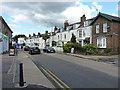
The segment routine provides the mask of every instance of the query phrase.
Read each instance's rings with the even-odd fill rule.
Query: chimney
[[[57,31],[57,27],[55,25],[54,30],[54,32]]]
[[[48,34],[48,31],[45,31],[45,34]]]
[[[65,20],[64,25],[64,30],[68,29],[67,28],[67,26],[69,26],[68,20]]]
[[[34,32],[33,35],[34,36],[36,36]]]
[[[31,34],[29,34],[29,37],[31,37]]]
[[[84,21],[86,21],[86,18],[85,13],[81,18],[81,25],[84,25]]]
[[[41,35],[38,31],[38,36],[41,37]]]

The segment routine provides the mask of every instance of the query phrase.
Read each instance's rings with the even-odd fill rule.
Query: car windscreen
[[[40,49],[37,47],[31,47],[31,49]]]

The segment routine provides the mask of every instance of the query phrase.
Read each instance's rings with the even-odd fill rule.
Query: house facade
[[[13,33],[9,26],[8,25],[2,17],[1,15],[0,17],[0,53],[3,53],[9,51],[10,48],[12,48],[12,33]]]
[[[43,49],[45,46],[45,41],[42,37],[38,35],[33,35],[35,36],[30,36],[26,38],[25,42],[26,46],[31,46],[29,47],[35,46],[40,47],[38,48]]]
[[[105,49],[110,48],[112,51],[112,53],[115,53],[119,52],[120,48],[120,46],[118,42],[119,42],[119,38],[118,40],[120,33],[119,27],[120,25],[120,18],[118,17],[113,16],[102,13],[99,13],[91,24],[92,26],[92,42],[95,46],[99,47],[100,52],[103,53],[104,53]]]

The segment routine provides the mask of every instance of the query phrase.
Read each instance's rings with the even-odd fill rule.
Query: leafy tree
[[[15,40],[17,44],[18,41],[18,38],[26,37],[25,38],[27,37],[23,34],[18,34],[20,35],[15,35],[13,38],[14,42]]]
[[[43,34],[41,35],[42,37],[45,41],[45,47],[46,45],[46,41],[50,36],[47,34]]]
[[[76,36],[72,33],[71,41],[72,43],[76,43]]]

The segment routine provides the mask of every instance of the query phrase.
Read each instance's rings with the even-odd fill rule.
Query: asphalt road
[[[34,55],[29,55],[30,57],[40,70],[42,65],[45,69],[46,69],[50,71],[66,84],[70,87],[73,88],[118,88],[118,79],[116,71],[115,73],[114,70],[118,71],[117,70],[117,67],[110,66],[108,65],[107,67],[107,64],[100,64],[97,62],[93,62],[92,64],[92,61],[83,59],[75,57],[63,55],[51,53],[52,54],[48,54],[44,53],[46,54]],[[53,83],[53,80],[50,79],[52,83]],[[110,70],[109,66],[110,67],[112,68]],[[26,53],[28,53],[27,51]]]

